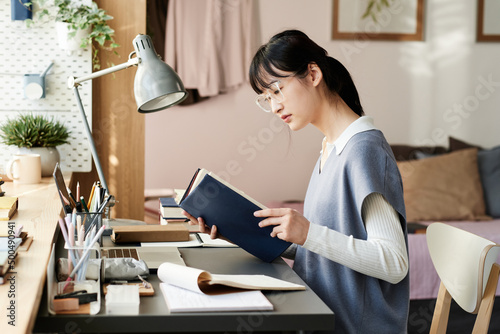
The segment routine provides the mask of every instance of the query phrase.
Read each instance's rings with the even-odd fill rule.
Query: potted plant
[[[92,62],[94,71],[100,69],[100,64],[98,54],[99,50],[102,49],[116,53],[115,48],[120,47],[114,40],[114,30],[107,24],[113,17],[107,14],[105,10],[98,8],[98,6],[94,1],[56,0],[52,2],[45,0],[33,0],[31,4],[36,4],[37,9],[34,14],[32,20],[29,19],[25,21],[28,27],[34,24],[42,24],[52,21],[56,21],[56,29],[58,33],[59,43],[61,48],[70,52],[83,48],[92,47]]]
[[[70,132],[66,126],[53,118],[49,118],[42,115],[35,115],[30,113],[28,114],[22,114],[13,119],[7,118],[7,120],[0,125],[0,142],[10,146],[15,146],[19,148],[18,153],[31,153],[40,154],[42,166],[42,176],[51,176],[56,163],[60,161],[60,157],[57,146],[69,143]]]

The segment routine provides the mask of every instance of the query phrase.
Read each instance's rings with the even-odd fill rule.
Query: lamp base
[[[147,224],[143,221],[131,219],[114,218],[108,219],[109,218],[104,218],[102,224],[106,226],[105,230],[103,231],[103,235],[107,235],[108,236],[112,234],[112,228],[115,226],[128,226],[139,225],[143,225]]]

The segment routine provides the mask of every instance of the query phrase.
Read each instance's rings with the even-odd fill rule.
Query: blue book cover
[[[160,197],[160,200],[159,198],[162,207],[179,207],[175,200],[175,198],[171,197]]]
[[[290,246],[291,243],[270,236],[273,227],[270,226],[262,228],[257,225],[262,219],[254,216],[253,213],[258,210],[265,208],[263,205],[257,205],[256,202],[244,194],[234,190],[227,186],[222,182],[211,175],[206,174],[197,185],[190,185],[189,190],[189,194],[179,203],[181,207],[195,217],[202,217],[208,226],[216,225],[219,233],[226,238],[248,252],[266,262],[271,262]]]

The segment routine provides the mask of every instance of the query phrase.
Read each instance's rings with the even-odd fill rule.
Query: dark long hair
[[[291,76],[277,73],[276,70],[292,73],[293,76],[304,77],[308,74],[308,65],[315,62],[322,71],[324,80],[329,91],[335,96],[341,97],[344,101],[357,115],[362,116],[364,112],[360,102],[358,93],[353,81],[348,71],[339,61],[334,58],[329,56],[326,50],[318,45],[302,32],[297,30],[287,30],[273,36],[268,43],[261,46],[255,55],[250,66],[249,74],[251,86],[259,94],[272,83],[265,81],[269,76],[278,77],[284,77]]]

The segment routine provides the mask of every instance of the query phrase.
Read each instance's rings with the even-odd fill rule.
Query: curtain
[[[260,41],[260,37],[258,33],[258,18],[256,14],[255,1],[249,0],[169,0],[166,24],[165,53],[165,61],[176,70],[183,81],[186,89],[196,89],[200,97],[210,97],[236,89],[248,80],[248,67]]]

